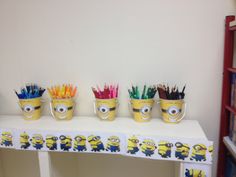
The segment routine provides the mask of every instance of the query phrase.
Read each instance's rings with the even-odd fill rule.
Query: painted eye
[[[116,139],[116,142],[119,143],[121,141],[118,139]]]
[[[67,112],[67,107],[63,105],[60,105],[56,107],[56,111],[60,113],[63,113]]]
[[[168,110],[168,113],[173,116],[174,115],[178,114],[180,112],[178,108],[173,106],[172,108],[171,106]]]
[[[178,148],[180,148],[184,145],[182,143],[178,142],[174,145]]]
[[[29,113],[30,112],[31,112],[35,109],[30,105],[26,105],[23,109],[24,111]]]
[[[144,106],[141,110],[142,113],[144,114],[148,114],[151,110],[151,108],[147,106]]]
[[[105,106],[100,106],[98,109],[99,111],[103,113],[107,113],[109,110],[109,108]]]

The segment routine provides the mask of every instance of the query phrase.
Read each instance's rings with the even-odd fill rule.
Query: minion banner
[[[210,165],[200,164],[188,163],[184,163],[184,177],[211,177],[211,167]]]
[[[87,132],[71,131],[66,132],[34,130],[27,130],[1,129],[0,127],[0,148],[14,148],[20,150],[52,151],[67,152],[96,153],[119,154],[127,156],[155,159],[162,160],[177,161],[198,164],[212,164],[213,142],[205,140],[162,137],[151,136],[129,135],[118,133]]]
[[[179,161],[199,163],[212,164],[213,142],[204,140],[190,139],[183,139],[163,137],[158,137],[146,136],[131,135],[127,137],[127,150],[126,155],[129,156],[140,157],[145,158],[165,160]]]
[[[125,144],[126,137],[122,134],[117,133],[113,134],[102,133],[94,132],[66,132],[60,133],[52,131],[43,131],[23,130],[21,131],[19,130],[15,132],[16,140],[15,148],[22,150],[30,150],[53,151],[75,152],[90,153],[98,153],[121,154],[125,154]]]

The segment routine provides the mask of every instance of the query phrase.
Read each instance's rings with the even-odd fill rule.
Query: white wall
[[[93,96],[90,89],[91,85],[113,82],[118,82],[121,87],[119,116],[128,116],[127,101],[127,88],[132,83],[142,84],[146,83],[151,84],[163,82],[180,85],[187,84],[187,95],[186,100],[188,104],[187,119],[198,119],[210,140],[218,141],[219,116],[220,110],[224,31],[224,15],[235,14],[236,4],[235,0],[145,0],[98,0],[43,0],[39,1],[35,0],[0,0],[0,21],[1,25],[0,32],[0,79],[1,83],[0,90],[0,114],[20,114],[16,104],[17,100],[12,89],[17,89],[27,82],[36,82],[45,87],[59,83],[69,82],[79,85],[79,90],[77,115],[92,115],[92,108]],[[159,115],[156,107],[154,111],[155,118]],[[49,114],[47,107],[44,113]]]

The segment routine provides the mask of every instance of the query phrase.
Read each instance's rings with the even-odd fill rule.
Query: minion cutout
[[[31,141],[33,146],[36,150],[41,150],[39,149],[43,148],[43,145],[45,141],[44,140],[42,136],[42,135],[39,134],[35,134],[31,137],[33,138],[29,140]]]
[[[23,115],[26,120],[35,120],[40,118],[41,114],[41,101],[40,99],[42,98],[34,98],[32,99],[21,99],[19,102],[21,108],[23,112]]]
[[[128,149],[127,153],[134,154],[136,154],[139,150],[138,146],[139,140],[134,136],[133,136],[129,138],[128,141]]]
[[[46,147],[50,150],[57,150],[57,143],[58,137],[51,135],[47,135],[46,138]]]
[[[206,175],[204,171],[196,169],[189,169],[191,170],[187,169],[186,168],[185,177],[206,177]]]
[[[114,120],[116,115],[117,99],[96,99],[95,106],[96,106],[95,111],[98,117],[103,120],[110,120],[110,121]]]
[[[145,141],[144,139],[142,143],[140,143],[142,153],[146,154],[145,155],[150,157],[151,156],[155,153],[154,152],[157,148],[154,141],[150,139],[146,139]]]
[[[6,131],[7,132],[2,132],[1,145],[3,145],[7,147],[9,146],[13,146],[13,137],[11,133]]]
[[[101,150],[105,150],[104,146],[101,140],[101,137],[99,136],[90,135],[88,138],[88,141],[90,144],[92,151],[96,152],[100,152]]]
[[[190,160],[202,161],[206,161],[206,153],[207,149],[205,145],[203,144],[197,144],[193,146],[192,152]]]
[[[53,109],[52,112],[53,117],[58,120],[68,120],[72,119],[73,115],[74,107],[74,103],[73,99],[53,99],[51,103],[51,107],[53,107],[50,109]]]
[[[87,150],[86,145],[86,137],[82,135],[79,135],[75,137],[74,140],[74,146],[73,150],[76,151],[80,151],[78,152],[85,151]]]
[[[59,136],[61,143],[60,141],[60,146],[61,150],[65,151],[69,151],[71,149],[72,145],[72,140],[70,136],[61,135],[60,138]]]
[[[171,157],[171,149],[173,146],[173,144],[167,141],[160,141],[158,145],[158,154],[163,158],[167,158]]]
[[[214,148],[212,144],[211,146],[209,146],[208,150],[211,155],[212,157],[213,155]]]
[[[112,136],[108,138],[107,147],[106,146],[106,151],[116,152],[120,152],[120,141],[119,137],[116,136]]]
[[[190,148],[188,144],[184,144],[180,142],[176,142],[178,143],[175,143],[176,149],[175,153],[175,157],[178,159],[185,160],[185,157],[186,159],[189,155]]]
[[[29,139],[29,135],[25,132],[24,132],[20,134],[20,141],[21,149],[28,149],[29,145],[30,147]]]

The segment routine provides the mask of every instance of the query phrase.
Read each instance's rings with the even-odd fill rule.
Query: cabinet
[[[202,169],[207,173],[207,177],[211,177],[212,154],[208,151],[208,147],[212,144],[207,138],[198,122],[194,120],[184,120],[178,124],[165,124],[161,119],[153,118],[150,122],[144,123],[137,123],[132,118],[126,117],[119,117],[114,121],[110,122],[102,121],[95,117],[75,117],[70,121],[55,121],[51,116],[45,116],[36,121],[25,121],[19,116],[0,116],[0,132],[10,131],[13,135],[14,139],[13,147],[6,147],[2,145],[2,148],[10,148],[21,154],[16,156],[14,163],[19,163],[22,172],[19,172],[17,177],[26,176],[22,171],[27,171],[30,165],[34,163],[35,176],[45,177],[88,176],[118,176],[122,173],[127,173],[129,176],[143,176],[148,173],[148,169],[155,168],[159,172],[153,176],[162,176],[165,172],[161,172],[162,164],[170,163],[171,168],[174,172],[176,177],[185,177],[186,170],[193,168]],[[85,134],[87,139],[91,134],[98,135],[102,138],[112,135],[117,135],[120,139],[120,151],[116,153],[107,151],[99,152],[93,152],[87,148],[87,152],[77,152],[72,149],[66,152],[59,149],[52,151],[45,149],[36,149],[22,150],[19,145],[21,132],[27,132],[32,138],[32,134],[41,134],[45,137],[47,133],[59,136],[63,134],[70,135],[72,139],[78,134]],[[204,144],[207,146],[206,153],[206,161],[200,161],[190,160],[193,153],[193,146],[196,144]],[[190,148],[188,157],[184,160],[175,158],[176,146],[176,142],[187,143]],[[140,144],[144,143],[145,139],[154,141],[156,147],[155,154],[146,157],[142,152]],[[139,149],[139,154],[127,154],[127,143],[129,138],[134,135],[138,137],[139,141],[138,145]],[[159,140],[167,140],[172,143],[171,150],[171,157],[161,157],[158,153],[161,145]],[[9,159],[5,162],[6,157],[2,157],[1,168],[10,164]],[[31,163],[26,159],[29,152],[33,158]],[[117,172],[112,175],[107,173],[103,173],[104,171]],[[95,159],[96,164],[90,165],[91,159]],[[4,174],[12,174],[3,170],[9,169],[0,169]],[[116,160],[120,161],[122,165],[118,166]],[[110,163],[109,159],[114,159],[113,163]],[[11,150],[2,149],[2,151],[9,151]],[[89,148],[89,141],[86,146]],[[0,155],[6,154],[2,152]],[[25,166],[21,164],[29,164]],[[136,175],[136,171],[140,174]]]

